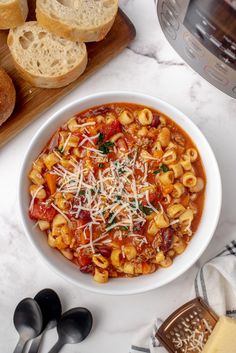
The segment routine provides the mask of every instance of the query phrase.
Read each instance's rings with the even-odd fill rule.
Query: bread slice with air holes
[[[27,0],[0,0],[0,29],[6,29],[13,28],[24,23],[28,14],[28,7]]]
[[[42,0],[37,0],[36,5],[36,15],[38,23],[50,31],[70,40],[75,41],[86,42],[99,41],[103,39],[109,31],[113,25],[118,8],[118,0]]]
[[[16,67],[22,77],[32,85],[37,87],[46,88],[57,88],[65,86],[78,78],[85,70],[87,63],[87,54],[86,45],[83,43],[69,41],[49,32],[40,26],[34,21],[27,22],[23,25],[9,31],[7,42]]]

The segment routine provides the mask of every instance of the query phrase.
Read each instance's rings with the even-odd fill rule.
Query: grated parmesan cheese
[[[69,133],[67,138],[65,142],[61,151],[63,153],[69,141],[72,134],[70,133]]]
[[[173,335],[172,341],[174,344],[176,349],[181,349],[182,352],[191,353],[191,352],[196,353],[201,353],[206,342],[206,341],[211,333],[212,332],[212,328],[205,319],[202,319],[202,322],[197,322],[193,321],[190,323],[191,322],[182,321],[181,325],[185,328],[181,330],[181,335],[177,332],[175,332],[174,337]]]
[[[32,211],[35,199],[38,193],[43,187],[41,184],[32,196],[31,202],[30,203],[29,210]]]
[[[118,232],[118,238],[122,241],[123,234],[121,230],[125,226],[125,236],[130,237],[139,247],[147,243],[146,237],[134,232],[136,226],[139,228],[145,224],[146,220],[144,213],[140,210],[140,202],[142,202],[143,195],[140,191],[144,184],[151,185],[147,182],[148,168],[148,163],[137,160],[138,151],[136,149],[124,154],[114,161],[109,161],[109,165],[104,169],[99,169],[97,178],[93,171],[93,166],[88,169],[83,160],[78,161],[74,158],[70,160],[71,169],[69,170],[59,164],[53,167],[52,172],[58,176],[58,186],[57,191],[67,194],[68,193],[73,194],[75,202],[71,204],[69,212],[76,219],[78,219],[82,211],[89,213],[91,220],[77,229],[83,229],[85,235],[89,232],[89,243],[79,247],[78,249],[89,248],[94,252],[94,244],[106,237],[108,232],[114,229]],[[82,149],[90,152],[89,158],[98,157],[103,161],[107,161],[107,156],[103,154],[97,149],[92,147],[84,146],[85,140],[95,147],[93,140],[99,136],[88,137],[83,135],[84,138],[80,144]],[[101,230],[107,231],[102,236],[96,239],[93,238],[93,227],[101,224]],[[156,208],[152,205],[149,199],[149,193],[147,190],[146,195],[148,205],[154,212],[158,212]],[[140,169],[144,174],[143,178],[135,176],[135,169]],[[69,221],[69,219],[65,213],[53,204],[51,205]],[[62,148],[65,148],[69,140],[69,135]],[[160,208],[162,209],[161,203]]]
[[[69,223],[70,223],[70,219],[66,216],[66,214],[53,203],[50,205],[61,214],[68,222]]]

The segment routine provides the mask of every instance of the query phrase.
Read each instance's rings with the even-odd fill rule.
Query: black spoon
[[[43,336],[46,331],[55,327],[61,316],[62,311],[60,299],[56,292],[51,289],[43,289],[36,295],[34,299],[38,304],[41,310],[43,320],[42,331],[40,335],[34,339],[31,345],[28,353],[37,353],[41,344]]]
[[[88,309],[80,307],[74,308],[64,313],[58,323],[57,328],[59,338],[57,342],[54,346],[49,353],[58,353],[65,344],[74,344],[79,343],[85,339],[89,334],[91,330],[93,322],[92,315]]]
[[[18,304],[15,310],[13,319],[15,327],[18,332],[20,337],[16,347],[13,353],[19,353],[23,352],[26,344],[29,340],[34,338],[38,336],[42,329],[42,315],[39,306],[35,300],[31,298],[25,298]]]

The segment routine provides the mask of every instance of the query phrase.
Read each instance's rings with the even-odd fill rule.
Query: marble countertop
[[[58,103],[4,147],[0,151],[0,227],[1,231],[0,244],[0,352],[11,353],[18,338],[13,326],[12,318],[14,307],[23,297],[34,296],[41,288],[52,287],[60,293],[64,310],[74,306],[86,306],[93,312],[95,321],[94,328],[89,338],[79,346],[66,346],[61,352],[71,352],[90,353],[96,348],[96,353],[120,353],[128,352],[132,335],[142,326],[152,322],[157,315],[165,316],[188,299],[188,295],[198,266],[217,251],[227,242],[236,237],[236,209],[235,205],[236,193],[235,183],[236,177],[236,101],[216,89],[189,68],[169,45],[161,31],[157,20],[153,0],[120,0],[121,7],[135,24],[137,31],[136,39],[120,55]],[[32,136],[49,116],[60,107],[74,99],[105,90],[125,90],[138,91],[158,97],[174,105],[186,114],[202,131],[212,146],[220,167],[223,185],[223,202],[220,220],[212,241],[200,260],[189,271],[173,282],[159,289],[140,295],[124,297],[113,297],[94,294],[80,289],[65,281],[50,270],[37,256],[25,236],[20,222],[17,201],[17,192],[19,173],[25,151]],[[48,351],[56,337],[55,329],[46,336],[42,353]]]

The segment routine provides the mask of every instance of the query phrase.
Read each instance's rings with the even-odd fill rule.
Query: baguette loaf
[[[13,28],[24,23],[28,14],[28,7],[27,0],[0,0],[0,29],[6,29]]]
[[[19,27],[10,30],[7,41],[8,45],[16,67],[22,77],[32,85],[37,87],[46,88],[59,88],[67,85],[79,77],[85,69],[87,64],[87,51],[84,43],[72,42],[58,36],[49,32],[40,26],[34,21],[30,21]]]
[[[108,33],[114,22],[118,7],[118,0],[41,0],[37,0],[36,5],[36,15],[38,23],[52,32],[58,35],[73,41],[87,42],[98,41],[102,40],[106,35]]]
[[[12,80],[4,70],[0,68],[0,125],[1,125],[9,118],[13,111],[15,105],[16,95],[15,89]]]

